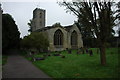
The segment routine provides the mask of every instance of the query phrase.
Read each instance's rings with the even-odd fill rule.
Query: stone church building
[[[45,27],[45,12],[46,14],[45,10],[37,8],[33,11],[32,27],[32,32],[36,31],[38,32],[42,32],[47,36],[49,41],[49,45],[48,49],[51,51],[57,51],[66,50],[67,48],[69,49],[73,48],[71,49],[75,49],[83,47],[82,35],[81,35],[80,31],[76,25],[75,24],[68,26],[62,26],[58,25],[50,26]]]

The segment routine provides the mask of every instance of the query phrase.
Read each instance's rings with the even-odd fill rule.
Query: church
[[[32,27],[31,25],[32,31],[33,32],[42,32],[47,36],[49,41],[49,45],[48,50],[53,51],[60,51],[68,49],[77,49],[83,47],[82,35],[81,35],[80,31],[76,25],[75,24],[67,26],[56,25],[52,26],[47,26],[46,28],[45,23],[45,17],[46,11],[42,9],[38,8],[36,8],[33,12]]]

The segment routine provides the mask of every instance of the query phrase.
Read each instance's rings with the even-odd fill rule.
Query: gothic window
[[[78,37],[76,36],[78,36],[76,31],[73,31],[71,35],[71,44],[72,48],[77,48],[77,41]]]
[[[62,47],[63,43],[63,35],[62,31],[58,29],[54,34],[54,45],[57,47]]]

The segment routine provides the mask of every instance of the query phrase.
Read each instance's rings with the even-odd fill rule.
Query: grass
[[[8,62],[7,61],[8,56],[4,55],[2,55],[2,65],[4,65]]]
[[[44,60],[32,62],[33,64],[50,76],[54,78],[116,78],[118,75],[118,49],[116,48],[108,48],[106,51],[107,65],[105,66],[101,66],[100,62],[100,58],[99,54],[96,53],[96,48],[92,48],[94,54],[92,55],[94,56],[90,56],[87,54],[81,54],[77,55],[75,50],[72,51],[72,54],[68,54],[67,51],[62,51],[62,55],[65,55],[65,58],[61,58],[60,56],[49,56]],[[38,57],[42,55],[43,54],[38,54],[40,55],[35,55],[33,56]],[[32,59],[28,58],[26,59],[30,60]],[[51,54],[53,54],[52,52]]]

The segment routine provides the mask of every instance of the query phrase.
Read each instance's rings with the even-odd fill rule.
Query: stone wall
[[[32,26],[32,31],[34,31],[45,27],[45,10],[36,8],[33,12]]]
[[[47,30],[49,42],[49,50],[52,51],[58,51],[65,50],[67,47],[67,31],[60,27],[57,27]],[[60,29],[62,31],[63,35],[63,48],[56,48],[54,45],[54,34],[56,30],[57,30]]]
[[[83,46],[82,36],[77,26],[73,25],[73,26],[69,32],[64,29],[65,28],[59,27],[55,27],[51,29],[49,29],[46,31],[45,32],[47,33],[49,42],[49,50],[52,51],[57,51],[66,50],[66,48],[71,48],[71,33],[75,30],[76,31],[78,36],[78,41],[77,39],[78,43],[77,41],[78,45],[77,44],[78,48],[84,47]],[[63,48],[56,48],[54,45],[54,34],[56,30],[57,30],[60,29],[62,31],[63,35]]]
[[[83,43],[82,36],[77,26],[75,25],[73,25],[73,26],[69,32],[68,33],[68,48],[71,48],[71,35],[74,30],[76,31],[78,36],[78,41],[77,39],[78,43],[77,41],[78,45],[77,44],[78,48],[79,48],[83,47]]]

